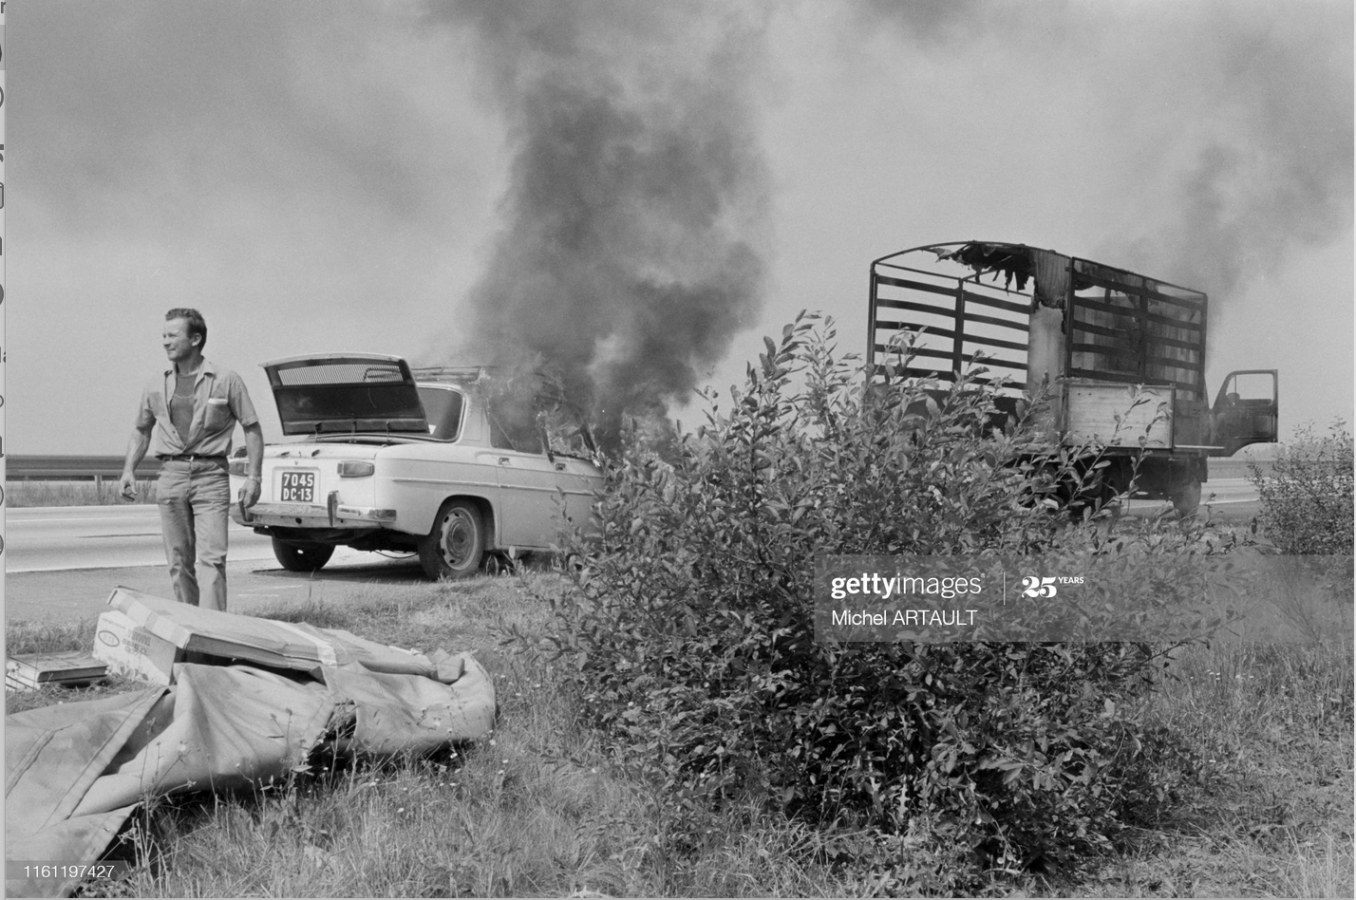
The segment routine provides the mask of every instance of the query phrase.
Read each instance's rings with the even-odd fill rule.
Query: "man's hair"
[[[168,311],[165,317],[166,321],[177,319],[184,319],[187,324],[188,334],[190,338],[195,334],[201,336],[202,340],[199,345],[199,350],[206,346],[207,334],[207,327],[205,321],[200,312],[192,308],[173,308]]]

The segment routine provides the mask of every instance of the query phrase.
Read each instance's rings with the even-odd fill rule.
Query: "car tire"
[[[433,580],[465,578],[475,574],[483,561],[486,543],[483,518],[475,504],[467,500],[449,500],[443,504],[436,517],[430,534],[420,539],[418,546],[419,559],[427,576]]]
[[[310,542],[288,541],[273,536],[272,546],[275,557],[285,570],[293,572],[313,572],[322,568],[331,558],[335,549],[334,545]]]

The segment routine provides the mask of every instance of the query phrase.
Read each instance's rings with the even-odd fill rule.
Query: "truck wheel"
[[[1199,507],[1202,493],[1202,482],[1196,478],[1189,478],[1175,485],[1170,497],[1179,518],[1184,519],[1194,516]]]
[[[1075,521],[1083,521],[1085,513],[1098,519],[1108,532],[1119,522],[1123,512],[1122,497],[1123,492],[1112,479],[1105,474],[1103,470],[1099,470],[1084,481],[1084,492],[1080,496],[1083,505],[1075,508]]]
[[[272,546],[275,557],[285,570],[293,572],[313,572],[322,568],[331,558],[335,549],[334,545],[309,542],[287,541],[274,536],[272,540]]]
[[[471,576],[477,572],[483,559],[486,542],[482,517],[477,507],[468,500],[449,500],[438,511],[431,533],[419,540],[418,551],[422,567],[430,579],[456,579]]]

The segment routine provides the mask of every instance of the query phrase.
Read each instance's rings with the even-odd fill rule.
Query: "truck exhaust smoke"
[[[737,331],[755,324],[762,304],[769,177],[754,132],[752,89],[761,54],[764,13],[751,6],[713,3],[643,4],[625,2],[553,3],[484,0],[430,6],[429,18],[471,29],[490,96],[508,126],[509,180],[502,204],[503,229],[496,239],[486,269],[468,297],[469,324],[461,354],[512,367],[543,370],[591,407],[601,442],[615,447],[623,416],[655,417],[689,397],[706,369],[721,359]]]

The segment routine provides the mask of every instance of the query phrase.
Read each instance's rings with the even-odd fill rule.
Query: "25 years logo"
[[[1025,597],[1047,599],[1057,596],[1057,585],[1081,585],[1084,581],[1083,576],[1032,576],[1023,576],[1021,581],[1023,586],[1022,593]]]
[[[1030,598],[1053,598],[1057,592],[1055,585],[1056,577],[1024,576],[1022,580],[1023,588],[1023,595]]]

